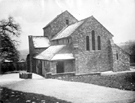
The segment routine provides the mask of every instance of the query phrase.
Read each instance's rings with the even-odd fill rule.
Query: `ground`
[[[20,103],[21,99],[26,101],[30,103],[73,103],[131,103],[135,102],[135,92],[133,91],[121,90],[116,88],[112,88],[85,83],[76,82],[72,82],[59,80],[50,79],[46,79],[38,75],[34,74],[33,75],[33,79],[25,79],[27,80],[21,79],[19,78],[19,74],[17,73],[11,73],[13,74],[8,74],[0,76],[0,86],[4,87],[1,91],[2,96],[1,100],[5,101],[7,101],[3,103],[9,103],[6,99],[10,100],[11,103]],[[108,72],[110,73],[104,73],[101,75],[112,75],[112,73]],[[17,96],[18,94],[18,101],[16,101],[15,96]],[[7,99],[6,97],[7,94]]]
[[[29,103],[69,103],[71,102],[67,102],[63,100],[57,99],[53,97],[46,96],[42,94],[29,93],[18,91],[13,90],[5,88],[1,88],[1,92],[2,90],[1,95],[2,95],[0,103],[2,102],[5,103],[10,103],[8,102],[13,103],[26,103],[24,102]]]
[[[117,88],[122,90],[126,90],[135,91],[135,70],[131,70],[133,71],[129,71],[115,72],[110,71],[99,73],[93,73],[89,75],[90,74],[85,75],[81,76],[83,75],[79,75],[75,77],[73,76],[72,75],[67,78],[66,76],[63,77],[62,79],[60,74],[59,77],[56,78],[60,80],[63,79],[67,81],[81,82],[86,83],[98,85],[112,88]]]

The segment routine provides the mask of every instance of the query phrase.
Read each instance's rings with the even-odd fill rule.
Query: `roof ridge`
[[[90,16],[80,20],[80,21],[84,21],[88,19],[94,17],[92,16],[94,15]]]
[[[96,20],[96,22],[98,22],[108,33],[109,31],[109,35],[110,33],[113,37],[114,35],[102,24],[93,16],[92,15],[92,19]]]
[[[65,11],[59,14],[53,19],[44,27],[43,28],[43,29],[53,22],[56,18],[57,20],[57,18],[65,13],[68,13],[69,14],[78,21],[73,15],[66,10]]]

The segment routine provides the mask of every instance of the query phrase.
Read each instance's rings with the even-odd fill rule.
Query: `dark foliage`
[[[125,51],[129,53],[131,58],[129,59],[131,59],[131,63],[135,63],[135,41],[129,41],[125,43],[123,43],[125,44],[121,46]]]
[[[20,25],[15,22],[13,18],[14,17],[10,17],[6,20],[1,20],[0,23],[0,32],[1,46],[0,44],[1,48],[1,51],[0,56],[1,54],[1,59],[4,59],[2,60],[6,59],[14,61],[18,61],[19,57],[19,52],[16,47],[18,45],[18,41],[15,40],[15,37],[19,37],[20,35],[20,30],[21,32]]]
[[[13,90],[6,88],[4,88],[0,87],[2,88],[1,95],[2,95],[0,99],[0,103],[2,102],[5,103],[72,103],[67,101],[59,99],[58,99],[54,97],[46,96],[41,94],[29,93],[18,91]]]

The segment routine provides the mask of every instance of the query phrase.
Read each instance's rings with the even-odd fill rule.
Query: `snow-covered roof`
[[[67,54],[57,54],[50,60],[69,60],[74,59],[73,54],[71,53]]]
[[[33,36],[33,43],[35,48],[42,48],[49,47],[50,46],[49,39],[43,36]]]
[[[60,80],[52,79],[46,79],[41,77],[41,79],[35,79],[23,80],[19,79],[19,74],[13,74],[9,75],[10,74],[6,75],[0,76],[0,84],[1,82],[4,86],[5,87],[10,88],[8,89],[16,90],[24,92],[42,94],[48,96],[57,98],[73,103],[133,103],[133,102],[135,99],[135,92],[133,91],[129,91],[112,88],[105,87],[92,84],[75,82],[72,81],[72,82]],[[22,81],[14,82],[13,81],[15,80],[10,80],[10,82],[8,81],[6,80],[9,80],[9,78],[15,79],[17,78]],[[3,81],[7,81],[4,83]],[[7,83],[9,84],[7,85],[6,83]],[[1,87],[1,84],[0,85]],[[64,94],[66,95],[63,95]]]
[[[46,60],[51,60],[51,59],[55,54],[56,53],[66,45],[54,45],[56,46],[51,46],[42,52],[38,55],[33,58]]]
[[[36,59],[49,60],[53,60],[68,59],[74,59],[73,55],[70,48],[68,47],[70,46],[62,45],[53,45],[55,46],[51,46],[33,58],[35,58]]]
[[[63,30],[58,33],[54,38],[51,39],[54,40],[55,40],[68,37],[69,36],[81,25],[84,21],[80,21],[78,22],[73,24],[69,26]]]

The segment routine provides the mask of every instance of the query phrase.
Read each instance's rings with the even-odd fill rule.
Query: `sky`
[[[92,16],[92,15],[102,24],[114,35],[113,39],[116,44],[118,44],[131,40],[135,40],[135,0],[0,0],[0,20],[8,18],[8,16],[13,16],[16,22],[20,24],[22,30],[21,35],[18,40],[20,41],[20,45],[17,47],[21,50],[30,48],[29,47],[28,40],[28,35],[39,35],[43,36],[43,30],[42,28],[44,27],[53,19],[58,15],[66,10],[68,10],[73,16],[79,20]]]

